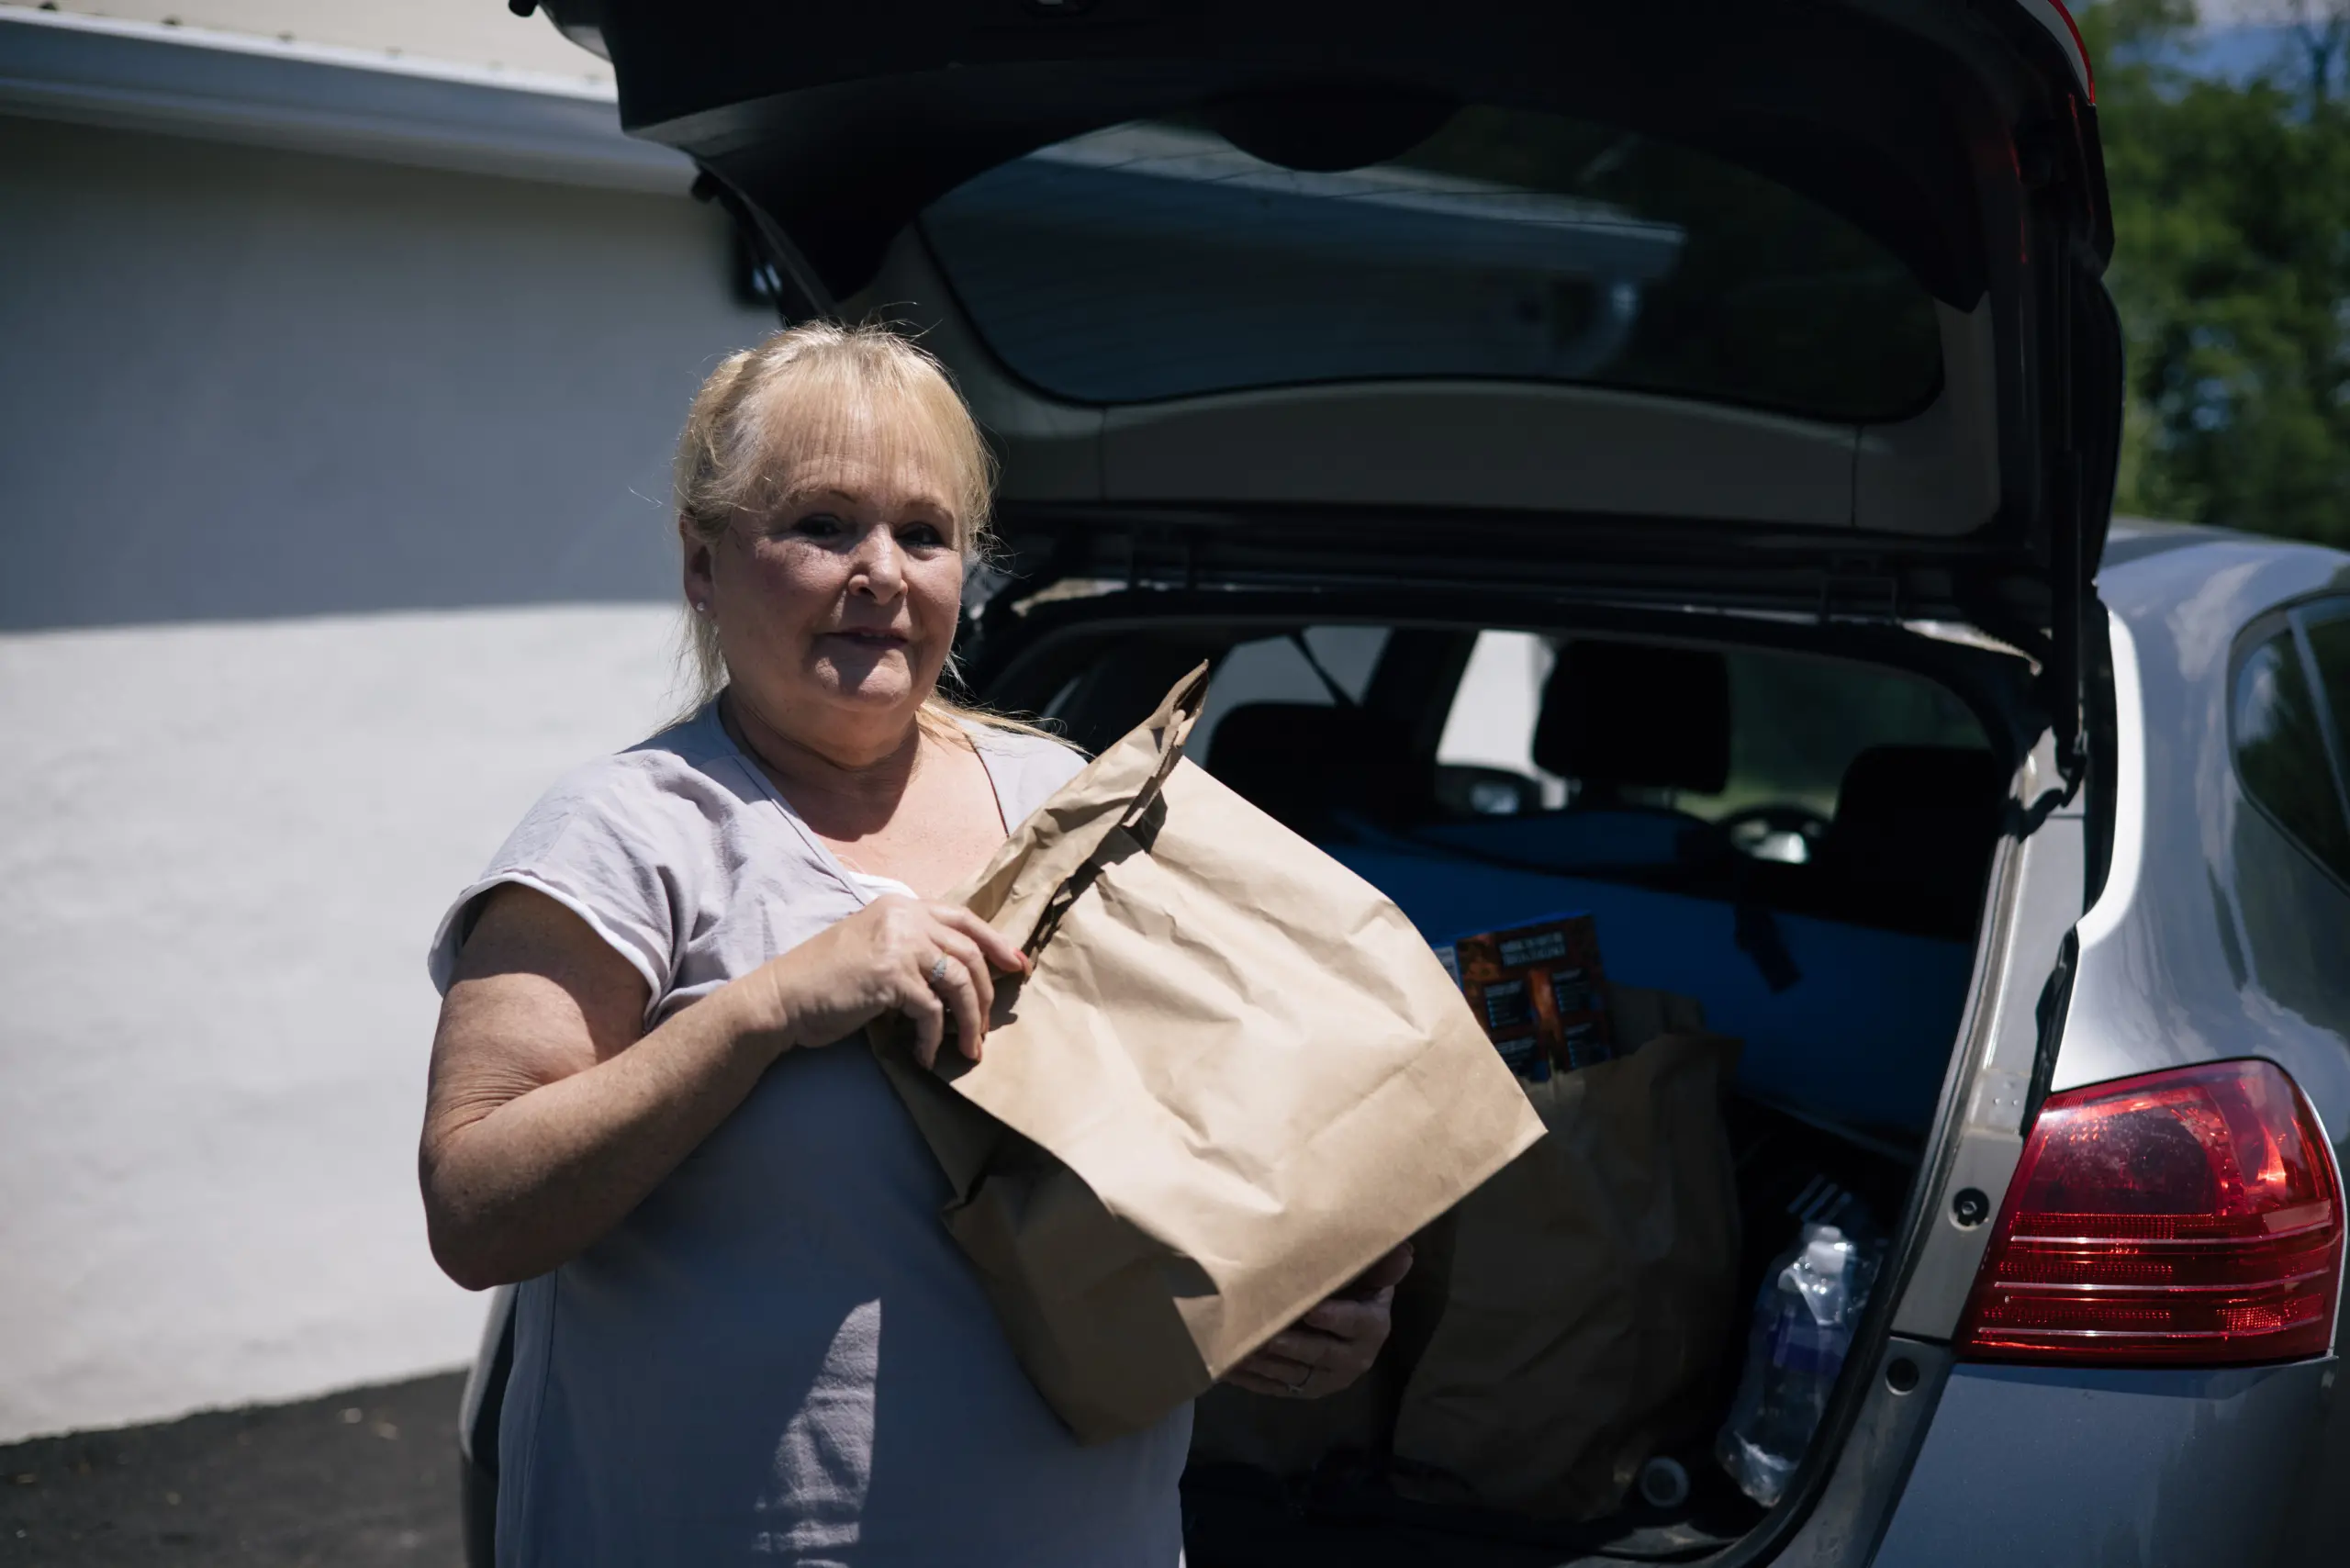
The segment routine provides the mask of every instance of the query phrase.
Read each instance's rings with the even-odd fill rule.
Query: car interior
[[[1608,980],[1695,998],[1712,1027],[1744,1042],[1726,1120],[1736,1166],[1741,1241],[1737,1299],[1747,1301],[1806,1221],[1830,1219],[1856,1236],[1887,1237],[1899,1222],[1935,1112],[1973,977],[1977,922],[2016,756],[1999,687],[2015,660],[1953,648],[1942,677],[1804,648],[1510,625],[1135,615],[1136,596],[1113,588],[1098,599],[1037,603],[1024,619],[1048,622],[990,686],[998,700],[1036,711],[1090,751],[1106,745],[1148,711],[1167,685],[1203,660],[1214,668],[1187,757],[1387,893],[1433,943],[1570,911],[1593,916]],[[1570,1524],[1413,1500],[1392,1488],[1393,1461],[1373,1447],[1329,1452],[1304,1477],[1196,1462],[1185,1483],[1192,1562],[1420,1561],[1557,1562],[1567,1556],[1667,1558],[1734,1540],[1763,1516],[1711,1463],[1708,1446],[1739,1371],[1746,1324],[1741,1311],[1718,1361],[1714,1417],[1692,1427],[1678,1458],[1692,1483],[1687,1496],[1662,1507],[1634,1494],[1615,1516]]]

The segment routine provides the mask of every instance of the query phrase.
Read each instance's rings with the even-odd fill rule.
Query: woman
[[[1081,760],[1048,736],[956,708],[934,691],[955,634],[966,565],[983,543],[990,497],[987,450],[959,398],[929,356],[884,330],[808,325],[724,361],[693,402],[675,470],[684,584],[706,700],[673,729],[568,776],[536,806],[442,924],[431,966],[443,992],[420,1165],[435,1258],[464,1286],[523,1282],[500,1442],[499,1561],[515,1563],[709,1562],[756,1553],[803,1563],[1169,1566],[1181,1552],[1175,1490],[1189,1435],[1188,1409],[1146,1432],[1091,1448],[1077,1445],[1023,1375],[973,1273],[937,1220],[946,1182],[856,1034],[885,1011],[910,1014],[927,1057],[953,1018],[962,1049],[980,1053],[996,975],[1026,969],[1018,950],[941,894],[985,861],[1018,822],[1077,771]],[[1383,1342],[1395,1257],[1366,1279],[1365,1299],[1327,1302],[1232,1375],[1250,1391],[1320,1396],[1351,1383]]]

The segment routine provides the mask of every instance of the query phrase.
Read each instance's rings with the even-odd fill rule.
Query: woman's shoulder
[[[728,848],[757,790],[728,760],[735,755],[704,711],[623,751],[585,762],[562,775],[524,814],[479,876],[458,893],[435,935],[430,964],[436,982],[444,986],[479,901],[498,885],[520,884],[543,893],[577,913],[644,974],[656,995],[666,989],[680,903],[724,880],[726,869],[743,857]]]
[[[1008,728],[968,718],[963,725],[973,745],[983,753],[1002,800],[1007,821],[1014,825],[1081,771],[1090,760],[1076,746],[1049,734],[1032,730]]]
[[[969,714],[960,717],[961,727],[975,745],[993,755],[1021,759],[1065,759],[1072,768],[1081,768],[1089,759],[1071,741],[1025,722],[998,721],[986,714]]]
[[[739,841],[755,827],[766,794],[706,710],[622,751],[586,762],[561,775],[517,822],[483,874],[485,879],[532,877],[631,890],[648,900],[662,889],[705,881],[711,873],[740,862]]]
[[[705,710],[626,749],[587,761],[562,774],[525,815],[517,836],[532,828],[543,834],[567,828],[704,821],[746,804],[755,790],[747,790],[734,753]]]

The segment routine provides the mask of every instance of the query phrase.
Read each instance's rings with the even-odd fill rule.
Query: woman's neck
[[[925,747],[918,710],[901,725],[856,735],[800,734],[758,713],[730,688],[719,700],[719,716],[739,745],[756,760],[800,815],[827,838],[855,839],[890,821],[922,766]]]

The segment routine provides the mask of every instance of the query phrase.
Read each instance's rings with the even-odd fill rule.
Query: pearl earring
[[[711,609],[707,600],[696,600],[692,607],[695,612],[699,614],[707,614]]]

